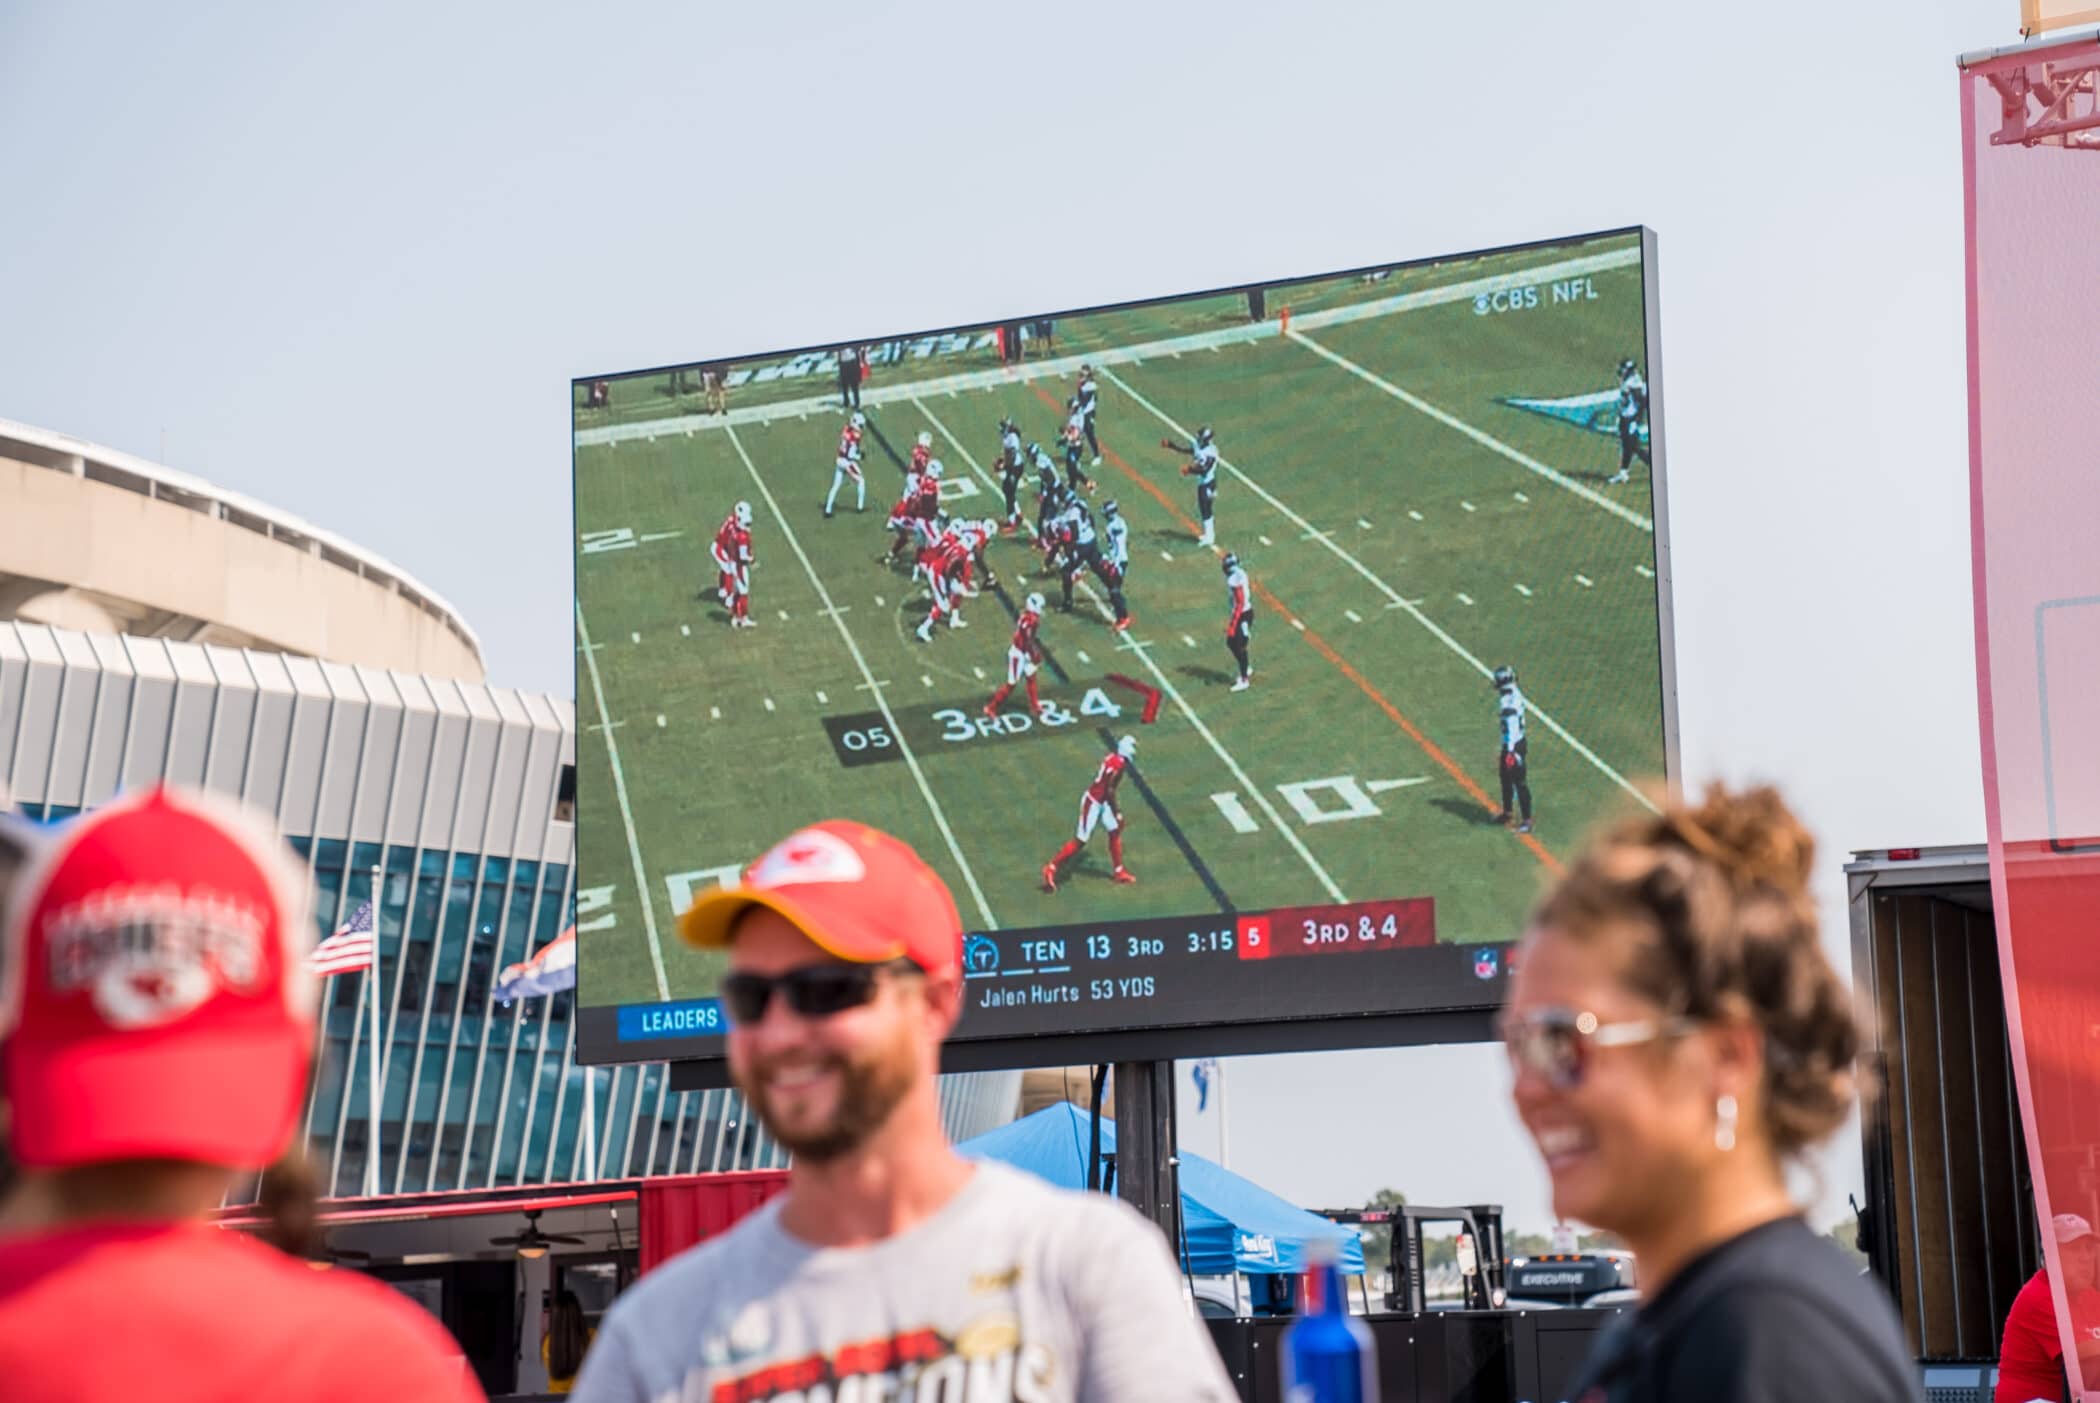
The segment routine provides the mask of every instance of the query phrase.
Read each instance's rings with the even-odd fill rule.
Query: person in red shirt
[[[2018,1292],[2005,1320],[1994,1403],[2029,1403],[2033,1399],[2058,1400],[2065,1394],[2065,1364],[2051,1285],[2045,1264]],[[2070,1302],[2071,1325],[2084,1384],[2089,1389],[2100,1382],[2100,1241],[2085,1217],[2059,1213],[2051,1222]]]
[[[753,562],[751,530],[753,512],[748,502],[738,501],[719,528],[712,546],[712,554],[718,575],[718,598],[729,611],[731,627],[756,627],[749,614],[750,570]]]
[[[932,594],[928,615],[914,634],[922,642],[931,642],[931,629],[944,618],[951,629],[969,627],[961,615],[961,603],[976,594],[972,584],[972,567],[978,543],[977,523],[966,523],[952,527],[923,558]]]
[[[472,1403],[483,1395],[458,1347],[434,1319],[381,1283],[349,1272],[321,1273],[247,1235],[213,1226],[209,1218],[241,1178],[281,1157],[305,1103],[317,994],[305,957],[313,939],[303,870],[258,820],[218,796],[156,787],[120,797],[48,838],[21,875],[0,941],[0,1091],[8,1103],[7,1141],[18,1175],[0,1204],[0,1374],[9,1403],[241,1403],[260,1398],[349,1403],[378,1399]]]
[[[841,433],[836,457],[833,482],[824,504],[823,515],[826,520],[833,518],[835,501],[842,485],[850,480],[854,487],[857,511],[865,511],[866,486],[862,468],[862,436],[866,426],[865,416],[856,410],[849,418]]]
[[[895,533],[889,552],[877,561],[886,565],[908,549],[913,549],[918,563],[923,564],[928,551],[938,540],[937,520],[940,513],[940,485],[944,470],[940,460],[928,457],[922,466],[915,448],[912,467],[907,471],[905,492],[893,508],[887,525]]]
[[[1031,713],[1041,714],[1042,706],[1038,693],[1037,672],[1044,657],[1038,634],[1045,601],[1041,593],[1030,593],[1024,603],[1024,607],[1017,619],[1009,650],[1006,682],[997,689],[983,710],[986,716],[995,717],[1015,686],[1024,681]]]
[[[1117,798],[1117,790],[1135,754],[1136,744],[1134,736],[1123,736],[1113,751],[1104,756],[1094,779],[1083,795],[1074,839],[1068,840],[1042,870],[1042,883],[1046,891],[1056,892],[1059,870],[1063,863],[1078,853],[1099,826],[1107,829],[1112,866],[1112,880],[1120,884],[1133,884],[1137,880],[1124,865],[1122,850],[1122,819]]]

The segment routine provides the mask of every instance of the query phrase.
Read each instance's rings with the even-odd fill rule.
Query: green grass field
[[[1562,301],[1541,284],[1537,305],[1499,313],[1464,298],[1219,346],[1112,357],[1101,378],[1099,502],[1113,495],[1131,524],[1133,630],[1119,639],[1087,591],[1066,616],[1024,533],[989,550],[1003,585],[967,605],[968,627],[915,641],[925,591],[877,560],[910,443],[931,430],[957,515],[999,515],[991,463],[1002,414],[1048,445],[1072,380],[1025,366],[978,389],[870,383],[867,514],[821,518],[841,416],[835,405],[784,399],[763,418],[676,424],[662,399],[663,433],[603,443],[578,419],[581,971],[585,1001],[599,1005],[711,994],[716,964],[678,943],[672,925],[688,894],[805,821],[845,815],[901,833],[949,879],[968,924],[1022,927],[1421,895],[1436,897],[1439,939],[1481,941],[1513,937],[1539,885],[1597,817],[1635,803],[1630,787],[1663,771],[1653,517],[1648,472],[1613,487],[1617,437],[1502,403],[1611,390],[1622,355],[1645,363],[1639,263],[1624,257]],[[1209,422],[1226,461],[1216,510],[1220,545],[1238,552],[1256,585],[1255,687],[1234,695],[1218,557],[1194,543],[1194,491],[1160,438],[1180,437]],[[1054,895],[1039,890],[1039,868],[1072,831],[1081,792],[1116,735],[1138,736],[1137,778],[1122,794],[1132,887],[1109,883],[1105,839],[1098,834]],[[984,735],[974,718],[1003,674],[1013,611],[1031,588],[1049,595],[1042,693],[1066,707],[1067,723]],[[1482,668],[1517,665],[1530,705],[1531,776],[1540,822],[1530,838],[1496,825],[1496,698]],[[1292,291],[1294,307],[1338,306],[1639,245],[1631,237],[1470,261],[1461,273]],[[728,629],[707,553],[713,530],[740,498],[755,509],[752,631]],[[1059,352],[1126,348],[1218,324],[1217,308],[1177,321],[1159,307],[1061,323]],[[847,752],[833,736],[873,725],[898,743]],[[1140,723],[1140,693],[1117,676],[1161,693],[1156,720]]]

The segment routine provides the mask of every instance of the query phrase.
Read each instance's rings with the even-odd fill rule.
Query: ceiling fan
[[[543,1233],[539,1227],[540,1210],[524,1210],[523,1215],[527,1221],[524,1231],[518,1235],[500,1236],[490,1239],[491,1245],[514,1248],[518,1256],[524,1258],[544,1257],[551,1245],[583,1245],[584,1239],[572,1236]]]

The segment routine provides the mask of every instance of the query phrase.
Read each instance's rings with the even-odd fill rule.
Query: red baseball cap
[[[253,815],[216,795],[159,787],[117,799],[58,831],[33,858],[12,893],[0,941],[0,1079],[11,1107],[10,1148],[17,1161],[33,1167],[60,1168],[121,1159],[166,1158],[239,1167],[267,1165],[283,1151],[297,1125],[313,1042],[316,986],[304,960],[312,939],[304,875],[283,842]]]
[[[684,940],[700,948],[722,948],[731,943],[734,921],[752,906],[764,906],[791,922],[817,945],[840,959],[864,964],[907,958],[931,973],[960,968],[963,932],[958,910],[943,880],[904,842],[871,826],[832,819],[804,828],[773,846],[744,872],[738,885],[714,888],[699,897],[678,923]]]

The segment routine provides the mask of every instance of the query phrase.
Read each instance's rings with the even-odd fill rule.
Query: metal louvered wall
[[[377,915],[382,1107],[378,1146],[368,1143],[369,970],[328,980],[307,1121],[311,1151],[337,1195],[360,1193],[368,1156],[377,1153],[382,1192],[396,1193],[778,1166],[785,1158],[732,1091],[671,1093],[663,1064],[587,1069],[574,1063],[570,993],[503,1006],[493,1000],[495,974],[551,940],[573,918],[575,829],[554,816],[563,771],[575,762],[575,708],[566,699],[272,653],[0,622],[0,775],[28,815],[49,822],[93,807],[118,792],[162,779],[214,788],[268,812],[310,868],[318,929],[328,931],[369,898]],[[942,1105],[951,1133],[962,1139],[1010,1120],[1018,1101],[1018,1072],[944,1078]]]

